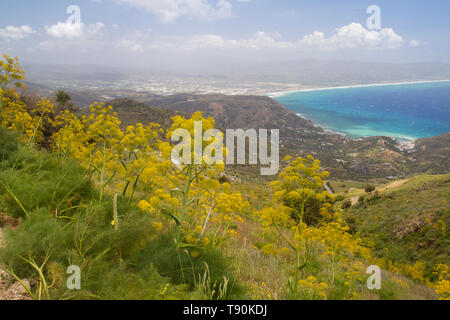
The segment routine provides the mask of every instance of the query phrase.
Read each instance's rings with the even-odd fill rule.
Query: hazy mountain
[[[224,93],[237,92],[251,92],[256,93],[287,90],[295,88],[337,86],[343,85],[430,80],[445,80],[450,79],[450,65],[438,62],[422,63],[388,63],[374,62],[307,60],[294,60],[290,61],[265,63],[250,62],[244,66],[221,65],[205,70],[198,69],[174,72],[162,70],[157,67],[149,69],[127,69],[116,67],[111,68],[97,65],[87,66],[49,66],[29,65],[25,67],[30,82],[49,86],[53,88],[58,87],[67,89],[98,90],[130,90],[151,93],[193,93],[220,92]]]

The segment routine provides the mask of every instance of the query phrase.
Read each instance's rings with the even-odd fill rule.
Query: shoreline
[[[297,116],[305,120],[311,121],[315,127],[321,129],[327,133],[338,135],[346,137],[350,139],[356,140],[361,139],[373,137],[388,137],[394,139],[400,143],[412,143],[414,144],[416,140],[421,139],[421,138],[416,137],[404,136],[382,135],[384,134],[374,135],[369,135],[359,136],[353,135],[347,132],[336,131],[337,129],[327,127],[320,124],[319,124],[313,120],[308,118],[302,114],[300,113],[296,113]]]
[[[312,88],[295,90],[275,92],[267,94],[268,97],[273,98],[281,97],[289,94],[301,92],[322,91],[329,90],[354,88],[367,87],[389,86],[396,85],[401,85],[416,84],[431,83],[450,82],[450,79],[446,80],[428,80],[420,81],[398,82],[387,83],[365,84],[356,85],[338,86],[332,87]]]

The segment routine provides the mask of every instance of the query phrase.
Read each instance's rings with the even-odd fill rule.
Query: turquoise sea
[[[316,124],[324,128],[354,137],[373,136],[390,136],[403,139],[414,139],[434,136],[450,131],[450,81],[443,82],[431,82],[367,86],[323,89],[307,91],[301,91],[275,96],[274,99],[301,116],[311,120]]]

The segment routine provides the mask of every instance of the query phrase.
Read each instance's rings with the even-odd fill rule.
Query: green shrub
[[[193,258],[190,253],[190,249],[177,249],[174,243],[174,234],[170,232],[160,236],[155,240],[149,243],[142,251],[139,257],[139,262],[138,269],[144,270],[154,265],[162,276],[169,278],[174,284],[188,284],[193,291],[204,278],[206,273],[207,281],[211,287],[207,290],[216,292],[211,298],[216,300],[220,288],[227,282],[227,290],[226,295],[222,298],[227,299],[239,297],[243,291],[233,274],[228,270],[227,263],[220,250],[212,247],[198,248],[199,253],[198,257]]]
[[[375,189],[376,187],[374,185],[370,184],[369,184],[365,186],[365,191],[366,193],[370,193],[376,190]]]
[[[358,201],[360,204],[364,204],[366,200],[365,196],[360,196],[358,199]]]
[[[323,216],[320,211],[324,204],[324,201],[318,199],[314,197],[307,199],[304,205],[304,211],[303,222],[309,225],[318,226],[323,220]],[[301,205],[300,201],[288,199],[284,201],[284,205],[291,207],[296,207],[300,211]],[[291,218],[298,222],[299,218],[295,212],[291,212]],[[333,203],[334,201],[330,202]]]
[[[221,184],[225,183],[229,183],[230,181],[230,180],[227,176],[223,175],[221,177],[220,175],[219,181]]]
[[[50,211],[44,208],[29,212],[28,216],[22,220],[17,229],[7,229],[5,233],[6,247],[0,250],[0,262],[20,278],[40,279],[39,272],[26,259],[36,264],[41,270],[47,284],[53,283],[47,298],[58,299],[62,298],[87,299],[154,299],[172,297],[184,297],[188,299],[199,293],[187,286],[175,286],[149,267],[141,270],[137,273],[134,267],[136,254],[145,243],[149,243],[154,237],[151,226],[154,221],[150,215],[145,214],[136,207],[128,205],[126,199],[118,202],[119,221],[118,230],[111,225],[112,215],[112,202],[107,198],[104,202],[91,204],[84,208],[79,208],[69,220],[55,218]],[[80,266],[82,273],[82,290],[78,292],[69,291],[66,286],[66,268],[71,265]],[[168,284],[170,289],[163,289]],[[35,286],[32,291],[38,290]]]
[[[38,266],[45,265],[47,261],[58,261],[63,260],[68,255],[65,251],[65,245],[70,235],[58,221],[54,219],[48,210],[44,209],[40,209],[34,212],[30,212],[28,218],[21,222],[16,230],[6,229],[5,232],[6,247],[0,251],[0,261],[9,267],[19,276],[24,278],[35,275],[35,271],[31,265],[22,258],[34,261]]]
[[[18,146],[17,139],[16,135],[12,132],[3,127],[0,127],[0,163],[9,159],[9,156],[17,150]]]
[[[85,203],[90,201],[96,197],[96,193],[87,175],[85,170],[74,161],[60,161],[55,156],[42,152],[38,153],[34,153],[25,148],[21,148],[9,156],[7,168],[0,172],[0,192],[5,194],[4,202],[8,215],[15,217],[23,217],[31,211],[41,208],[47,208],[52,210],[52,214],[57,215],[67,215],[73,211],[73,209]]]
[[[367,198],[367,201],[366,199],[367,204],[371,205],[375,203],[381,199],[383,198],[380,196],[378,191],[376,191],[373,195]]]
[[[345,210],[346,209],[350,208],[352,205],[352,203],[350,199],[346,199],[346,200],[342,202],[341,207],[341,208]]]
[[[112,266],[105,264],[97,263],[97,267],[92,267],[82,274],[82,286],[81,291],[75,292],[71,292],[71,299],[80,299],[84,300],[91,299],[114,300],[176,300],[181,299],[185,300],[200,299],[204,300],[206,297],[197,291],[192,291],[185,285],[174,285],[168,279],[161,276],[155,269],[151,267],[137,274],[131,272],[124,266]]]
[[[106,199],[101,204],[94,204],[76,214],[71,225],[74,231],[74,247],[83,248],[79,250],[79,256],[83,258],[90,255],[96,255],[101,254],[104,250],[109,249],[109,254],[114,253],[120,253],[120,257],[125,259],[134,257],[138,250],[154,236],[152,229],[153,218],[149,215],[144,213],[138,208],[128,204],[126,199],[119,199],[118,204],[118,210],[119,218],[117,231],[111,224],[113,217],[113,207],[112,200]]]

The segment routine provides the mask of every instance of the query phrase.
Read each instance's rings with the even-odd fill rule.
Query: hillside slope
[[[312,122],[299,117],[293,112],[269,97],[261,96],[247,96],[207,95],[197,95],[182,94],[173,96],[156,98],[145,102],[149,105],[172,110],[179,110],[190,114],[201,109],[205,114],[213,117],[218,125],[225,128],[241,129],[256,128],[265,128],[269,129],[274,128],[284,131],[294,130],[296,128],[305,128],[317,131],[323,131],[313,126]]]
[[[131,99],[125,98],[120,99],[115,99],[108,102],[113,108],[117,112],[118,116],[122,123],[122,127],[126,127],[128,125],[134,125],[138,122],[145,123],[153,122],[161,125],[161,127],[167,129],[171,124],[171,118],[178,115],[185,116],[188,114],[176,110],[172,111],[154,107],[150,107],[140,102]]]
[[[345,194],[348,199],[357,198],[358,202],[345,212],[345,217],[354,232],[358,232],[374,241],[375,248],[379,255],[394,261],[405,263],[413,263],[419,261],[426,261],[426,263],[450,263],[450,241],[448,235],[450,231],[450,174],[434,176],[430,175],[416,176],[405,181],[401,181],[384,186],[379,186],[375,192],[365,194],[363,190],[354,189]]]
[[[430,171],[435,173],[439,172],[446,173],[450,172],[450,132],[447,133],[430,138],[425,138],[417,140],[415,144],[415,147],[412,151],[412,157],[416,160],[413,167],[416,172],[423,172]]]

